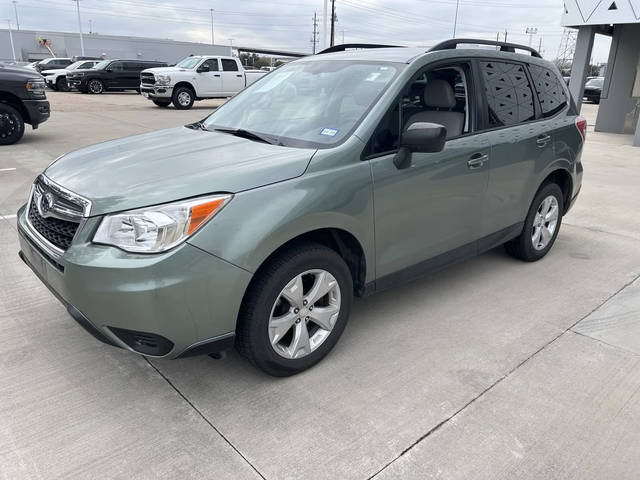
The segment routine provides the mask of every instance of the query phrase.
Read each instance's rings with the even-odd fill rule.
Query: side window
[[[407,84],[403,93],[398,102],[389,110],[378,126],[369,143],[366,152],[367,156],[382,154],[386,152],[391,152],[398,149],[401,132],[410,125],[417,122],[424,122],[441,124],[447,128],[447,138],[454,138],[472,132],[472,121],[470,95],[470,68],[466,63],[431,69],[420,74]]]
[[[139,62],[123,62],[123,67],[125,71],[140,71],[144,68],[144,64],[143,64]]]
[[[88,69],[93,67],[95,63],[93,62],[86,62],[82,64],[77,68],[82,69]]]
[[[529,68],[538,97],[542,111],[542,116],[546,118],[554,115],[566,107],[568,103],[567,95],[557,73],[547,68],[532,64],[530,64]]]
[[[231,59],[221,59],[223,72],[224,71],[239,71],[238,66],[236,61]]]
[[[219,59],[209,59],[204,62],[203,61],[203,65],[208,65],[209,69],[210,73],[211,72],[219,71],[218,60]]]
[[[480,67],[484,81],[488,108],[489,128],[516,125],[520,123],[535,119],[532,89],[523,66],[519,64],[496,61],[480,61]]]
[[[114,72],[121,72],[124,70],[122,62],[112,62],[111,64],[110,62],[108,69],[113,71]]]

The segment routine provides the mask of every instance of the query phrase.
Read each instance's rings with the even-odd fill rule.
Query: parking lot
[[[36,131],[28,130],[20,143],[0,149],[0,475],[6,479],[134,478],[199,479],[254,478],[362,479],[429,478],[464,479],[633,479],[640,466],[640,151],[631,147],[631,136],[595,133],[591,125],[583,157],[584,183],[576,207],[565,217],[556,245],[543,260],[530,264],[516,261],[498,249],[425,278],[355,302],[352,317],[338,345],[326,359],[307,372],[285,379],[267,377],[234,352],[220,361],[206,356],[172,361],[151,360],[99,343],[69,317],[65,309],[19,259],[14,212],[26,201],[31,181],[57,156],[83,146],[115,138],[189,123],[204,118],[220,101],[199,102],[192,110],[160,109],[136,93],[92,95],[48,92],[53,117]],[[586,104],[582,112],[593,126],[598,106]]]

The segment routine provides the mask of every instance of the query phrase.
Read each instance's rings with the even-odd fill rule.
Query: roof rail
[[[528,46],[517,44],[497,41],[477,39],[451,39],[439,43],[428,50],[428,52],[451,49],[456,49],[459,44],[465,44],[488,45],[500,47],[500,51],[515,53],[516,49],[524,50],[530,52],[533,57],[543,58],[542,57],[539,52],[533,48]]]
[[[359,43],[347,43],[345,44],[337,45],[324,49],[316,54],[324,54],[338,52],[346,51],[348,49],[361,49],[384,48],[401,48],[400,46],[394,45],[375,44]]]

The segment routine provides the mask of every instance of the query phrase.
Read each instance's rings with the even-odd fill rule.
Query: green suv
[[[511,255],[526,261],[540,260],[552,247],[564,216],[578,196],[582,177],[581,153],[586,128],[557,69],[529,48],[496,42],[491,49],[457,47],[484,41],[451,40],[426,51],[413,48],[374,48],[325,52],[284,65],[247,88],[199,123],[90,146],[60,157],[34,181],[28,203],[17,214],[22,258],[67,307],[70,315],[99,340],[150,357],[178,358],[236,348],[259,368],[272,375],[289,375],[313,366],[333,348],[347,324],[354,296],[364,296],[393,286],[503,244]]]

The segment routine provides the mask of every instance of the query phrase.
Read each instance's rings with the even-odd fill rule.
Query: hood
[[[41,73],[42,75],[49,74],[49,75],[61,73],[66,72],[66,69],[53,69],[51,70],[43,70]]]
[[[79,69],[71,70],[70,69],[69,74],[83,73],[87,73],[90,72],[92,73],[97,72],[102,72],[105,70],[99,69],[90,68],[88,69]]]
[[[284,147],[257,142],[224,133],[195,130],[184,127],[180,127],[135,136],[86,147],[63,156],[45,170],[45,175],[58,184],[92,201],[91,216],[169,202],[195,196],[219,192],[233,193],[293,178],[303,174],[315,150]]]
[[[143,70],[142,72],[147,73],[160,74],[165,73],[186,72],[191,71],[195,71],[192,69],[188,69],[180,68],[173,66],[175,67],[156,67]]]
[[[0,64],[0,73],[5,73],[18,74],[22,75],[26,78],[38,78],[42,75],[37,71],[30,68],[11,65]]]

